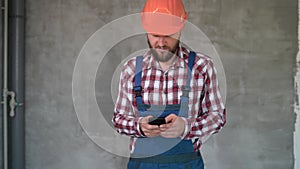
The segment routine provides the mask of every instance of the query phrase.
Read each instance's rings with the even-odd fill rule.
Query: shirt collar
[[[177,57],[174,62],[170,69],[179,68],[184,68],[188,66],[188,55],[190,51],[184,47],[183,48],[180,44],[179,46],[179,50],[177,50],[177,54],[176,52]],[[154,68],[155,69],[161,69],[161,68],[158,61],[157,62],[153,55],[150,49],[149,52],[148,50],[144,56],[145,57],[147,62],[146,69]]]

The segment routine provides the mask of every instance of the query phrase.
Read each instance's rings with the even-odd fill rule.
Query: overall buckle
[[[135,97],[141,97],[142,95],[141,96],[142,88],[141,86],[136,86],[134,87]]]

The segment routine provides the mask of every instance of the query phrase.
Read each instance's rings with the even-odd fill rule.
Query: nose
[[[160,36],[159,38],[158,36],[158,46],[161,47],[165,46],[165,37],[164,36]]]

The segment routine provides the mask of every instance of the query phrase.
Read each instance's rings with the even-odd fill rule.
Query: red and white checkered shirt
[[[195,151],[199,150],[204,138],[219,131],[224,125],[226,121],[225,112],[225,107],[222,101],[217,79],[216,74],[216,70],[213,64],[212,59],[204,55],[197,53],[192,72],[189,99],[189,118],[183,118],[185,122],[185,130],[182,139],[189,139],[193,141]],[[161,68],[159,64],[154,58],[150,51],[145,54],[143,59],[142,74],[142,80],[141,84],[142,88],[142,99],[144,104],[164,105],[169,104],[180,104],[180,97],[182,94],[182,90],[186,82],[188,71],[188,56],[189,52],[185,47],[180,47],[177,53],[180,54],[174,62],[170,69],[164,72]],[[112,120],[117,132],[123,134],[131,136],[131,141],[130,148],[133,152],[136,138],[139,137],[145,137],[140,130],[139,123],[140,119],[136,105],[134,86],[136,58],[133,58],[125,63],[121,72],[118,97],[116,103],[114,116]]]

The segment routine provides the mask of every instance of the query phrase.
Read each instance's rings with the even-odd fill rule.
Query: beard
[[[179,47],[179,39],[178,41],[173,48],[166,46],[158,47],[154,48],[150,43],[148,38],[148,44],[151,51],[155,59],[160,62],[168,62],[174,55]],[[160,50],[160,52],[155,51],[157,50]]]

